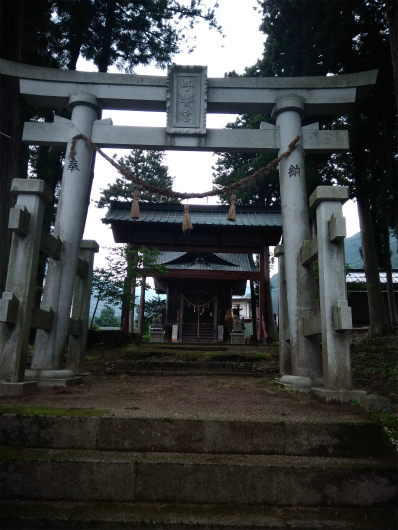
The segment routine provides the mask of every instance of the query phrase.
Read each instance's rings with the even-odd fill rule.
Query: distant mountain
[[[345,246],[345,260],[351,268],[363,269],[363,262],[359,250],[361,247],[361,240],[360,231],[358,233],[344,240]],[[279,290],[278,285],[278,272],[272,276],[270,280],[274,312],[277,314],[278,310]],[[392,268],[398,268],[397,238],[390,234],[390,245],[392,252]]]

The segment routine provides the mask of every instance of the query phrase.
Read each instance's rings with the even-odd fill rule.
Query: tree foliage
[[[160,151],[148,151],[136,149],[131,151],[128,155],[118,159],[118,163],[132,174],[137,176],[152,185],[163,188],[171,189],[173,184],[174,178],[169,175],[169,169],[164,163],[164,153]],[[108,186],[109,187],[101,191],[101,196],[97,204],[99,208],[108,206],[112,200],[126,200],[131,201],[133,197],[133,193],[137,186],[121,175],[116,181]],[[140,201],[147,202],[154,201],[158,201],[159,197],[152,194],[144,190],[140,190]],[[166,202],[178,202],[178,200],[166,198],[161,199]]]
[[[79,56],[92,60],[100,72],[106,72],[111,65],[116,65],[121,71],[132,72],[137,65],[153,63],[160,67],[171,61],[174,55],[185,46],[190,46],[190,29],[199,21],[204,21],[208,27],[220,31],[215,18],[216,1],[211,8],[207,8],[204,0],[191,0],[188,5],[184,1],[172,0],[141,0],[133,2],[110,0],[1,0],[0,5],[0,58],[32,65],[75,70]],[[0,76],[0,111],[1,119],[0,158],[1,175],[0,182],[0,233],[4,235],[0,239],[0,293],[5,289],[10,240],[7,228],[9,209],[12,205],[11,180],[16,177],[25,178],[28,173],[29,149],[21,142],[23,122],[33,119],[52,121],[53,110],[67,118],[69,113],[63,109],[43,109],[28,107],[19,96],[18,83]],[[48,167],[53,154],[46,161],[44,154],[51,151],[41,147],[33,150],[33,154],[42,151],[29,176],[48,181],[53,192],[61,179],[58,162],[65,155],[59,148],[52,174],[42,167]]]
[[[156,249],[150,250],[145,247],[138,249],[131,245],[123,245],[113,248],[108,248],[109,253],[106,258],[107,264],[105,267],[94,268],[92,287],[92,296],[97,299],[96,305],[92,316],[91,327],[93,323],[97,308],[100,301],[104,301],[107,307],[118,307],[129,308],[133,307],[135,301],[131,295],[131,285],[147,289],[151,286],[142,281],[143,271],[149,276],[154,273],[164,274],[166,270],[164,266],[157,264],[157,258],[160,252]]]
[[[145,303],[144,318],[143,329],[144,327],[143,335],[145,335],[149,332],[149,328],[152,322],[152,319],[160,314],[165,310],[166,306],[166,301],[164,297],[163,298],[158,295]]]
[[[155,63],[160,67],[165,67],[184,44],[188,44],[190,31],[198,20],[205,20],[210,27],[218,29],[213,9],[204,9],[202,0],[192,0],[188,6],[176,0],[144,0],[131,2],[123,0],[58,0],[53,2],[54,13],[51,22],[52,29],[49,42],[52,56],[63,66],[75,70],[79,55],[95,64],[100,72],[106,72],[110,65],[115,65],[119,70],[131,73],[136,66]]]
[[[120,326],[120,322],[118,318],[116,317],[114,308],[110,307],[104,307],[101,311],[100,316],[95,318],[94,320],[94,324],[101,327],[115,327]]]
[[[256,154],[252,153],[220,153],[213,169],[213,182],[215,189],[224,187],[254,173],[261,168],[267,165],[274,157],[271,155],[263,153]],[[237,204],[248,205],[255,205],[264,207],[280,207],[279,179],[277,169],[272,169],[270,172],[260,177],[250,184],[236,190]],[[227,128],[235,129],[239,127],[252,129],[259,128],[262,118],[261,116],[253,116],[245,115],[240,117],[232,124],[228,124]],[[229,203],[231,197],[227,196],[221,196],[221,203]]]
[[[349,186],[351,196],[357,199],[361,225],[362,243],[367,283],[373,287],[368,292],[371,321],[369,336],[381,334],[390,329],[384,307],[379,280],[374,232],[382,234],[380,240],[385,242],[388,232],[388,226],[397,226],[397,204],[396,111],[393,72],[385,4],[382,0],[320,2],[316,0],[261,0],[259,4],[263,17],[261,29],[267,36],[263,58],[253,66],[246,69],[246,76],[295,76],[334,75],[374,69],[379,69],[377,85],[365,101],[356,103],[349,115],[335,119],[310,116],[311,121],[305,120],[303,124],[319,121],[322,128],[346,128],[349,132],[351,149],[349,153],[331,157],[306,155],[307,190],[309,195],[318,184],[335,182]],[[227,166],[229,175],[234,176],[240,167],[231,165],[229,155],[224,155],[223,160],[217,162],[219,167]],[[249,121],[257,121],[250,116]]]

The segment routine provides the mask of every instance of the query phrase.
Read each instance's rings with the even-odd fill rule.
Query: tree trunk
[[[116,2],[112,1],[108,1],[106,7],[106,19],[103,36],[101,49],[97,61],[96,61],[99,72],[106,72],[109,66],[111,61],[110,57],[110,53],[112,42],[112,32],[114,27],[116,4]]]
[[[396,108],[398,112],[398,0],[386,0],[385,4],[387,16],[391,51],[395,89],[396,99]],[[398,179],[396,179],[395,192],[396,192],[395,199],[395,232],[398,240],[398,213],[397,209],[398,193]],[[397,117],[397,127],[398,125],[398,114]]]
[[[22,169],[26,167],[26,156],[27,148],[22,143],[23,116],[25,105],[19,94],[19,85],[16,79],[0,76],[0,114],[1,118],[0,137],[0,242],[0,297],[5,288],[11,239],[8,227],[9,211],[13,204],[13,198],[10,191],[13,178],[25,176]],[[0,52],[3,59],[20,62],[22,58],[23,40],[22,38],[25,6],[25,2],[20,1],[17,10],[14,2],[0,2]]]
[[[389,256],[386,269],[387,287],[388,302],[390,322],[393,327],[398,327],[398,322],[397,313],[394,294],[394,289],[392,271],[391,259],[390,244],[390,240],[388,236],[387,241],[388,246],[387,248]]]
[[[383,298],[379,275],[379,270],[376,252],[369,199],[368,195],[359,195],[357,198],[359,221],[360,221],[362,249],[367,288],[368,303],[370,322],[367,338],[382,336],[391,331],[391,328],[387,314]]]
[[[135,303],[135,297],[136,287],[134,282],[131,286],[130,293],[131,296],[129,314],[129,333],[130,335],[134,333],[134,323]]]

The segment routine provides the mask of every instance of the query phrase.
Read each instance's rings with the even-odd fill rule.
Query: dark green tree
[[[144,322],[143,329],[144,327],[143,335],[147,335],[149,333],[149,329],[153,318],[159,316],[166,307],[166,302],[165,298],[161,298],[158,294],[157,296],[149,300],[145,304],[144,318]]]
[[[91,325],[93,324],[97,308],[100,301],[104,302],[107,307],[120,307],[129,310],[133,308],[135,303],[134,296],[130,287],[133,285],[147,290],[151,287],[143,281],[143,269],[148,276],[152,273],[159,273],[164,274],[166,268],[162,265],[157,265],[157,258],[160,252],[156,249],[150,250],[144,247],[138,249],[131,245],[122,245],[115,248],[108,248],[108,254],[106,258],[107,266],[96,268],[94,270],[92,286],[92,296],[97,299],[94,311],[92,316]]]
[[[190,43],[189,33],[197,21],[204,20],[213,28],[220,30],[216,22],[214,9],[204,9],[202,0],[192,0],[188,6],[176,0],[144,0],[131,2],[124,0],[57,0],[53,2],[54,14],[52,22],[54,27],[49,40],[49,47],[54,57],[63,65],[70,69],[75,69],[79,55],[94,63],[100,72],[106,72],[110,65],[116,65],[119,70],[131,73],[136,66],[154,63],[163,68],[183,46]],[[218,7],[215,1],[214,8]]]
[[[378,83],[372,94],[365,102],[355,105],[350,114],[335,121],[321,117],[311,117],[311,121],[319,121],[323,129],[335,126],[349,129],[351,150],[348,154],[335,157],[329,162],[325,157],[306,156],[307,192],[311,193],[316,185],[326,182],[337,182],[349,185],[351,196],[357,198],[361,227],[362,243],[367,281],[369,285],[368,295],[371,320],[368,336],[375,336],[388,332],[390,326],[383,302],[379,279],[374,227],[376,217],[380,217],[379,229],[388,232],[388,225],[393,226],[397,218],[396,158],[394,154],[396,139],[396,111],[392,64],[385,6],[381,0],[348,2],[341,0],[330,2],[320,2],[316,0],[261,0],[259,4],[263,14],[261,29],[267,36],[263,58],[254,66],[246,70],[246,76],[289,76],[324,75],[348,73],[375,68],[379,69]]]
[[[169,175],[169,169],[164,163],[164,153],[160,151],[148,151],[136,149],[132,151],[127,155],[118,159],[118,163],[125,169],[134,175],[139,177],[149,184],[162,188],[172,189],[174,178]],[[112,200],[132,200],[134,191],[138,187],[121,174],[114,183],[109,184],[108,188],[101,190],[101,196],[97,204],[99,208],[108,206]],[[139,189],[140,193],[140,201],[146,202],[151,201],[159,201],[159,197],[150,193],[143,189]],[[180,202],[176,199],[172,199],[165,197],[161,200],[169,202]]]
[[[160,188],[172,189],[173,179],[169,174],[168,168],[164,163],[164,153],[159,151],[154,151],[132,150],[128,155],[119,159],[118,162],[122,167],[143,180],[147,183]],[[128,180],[125,176],[121,174],[114,183],[102,191],[101,196],[97,204],[99,208],[108,206],[112,200],[132,200],[134,192],[138,187]],[[137,272],[135,276],[126,276],[124,283],[124,289],[126,293],[135,293],[135,288],[137,285]],[[140,195],[140,202],[159,201],[159,196],[149,193],[142,189]],[[140,309],[144,312],[140,313],[138,334],[142,336],[144,333],[145,319],[145,308]],[[134,270],[134,263],[136,259],[134,248],[129,245],[128,247],[132,261],[128,270]],[[123,310],[123,314],[133,309],[125,304]],[[170,199],[166,197],[163,200],[170,202],[180,202],[176,199]]]
[[[120,326],[120,322],[118,318],[116,317],[114,308],[110,307],[104,307],[101,311],[100,316],[95,318],[94,320],[94,324],[101,327],[115,327]]]
[[[0,5],[0,57],[11,61],[47,67],[75,69],[79,56],[93,61],[101,72],[105,72],[113,64],[123,71],[130,72],[138,65],[153,63],[163,67],[184,46],[189,44],[190,30],[197,21],[204,20],[210,27],[218,29],[213,9],[203,7],[203,0],[192,0],[188,6],[176,0],[144,0],[132,2],[111,0],[10,0],[1,0]],[[13,205],[10,192],[11,180],[16,177],[27,177],[29,151],[21,142],[23,122],[35,119],[52,120],[52,111],[27,107],[19,96],[18,82],[0,76],[0,98],[1,131],[0,138],[0,165],[1,169],[0,192],[2,199],[0,206],[0,261],[0,293],[5,289],[10,240],[7,228],[9,208]],[[44,161],[44,155],[40,155],[31,176],[45,179],[47,173],[40,164],[48,165],[48,161]],[[58,159],[64,156],[61,150],[51,177],[50,188],[54,191],[62,175],[57,170]],[[59,114],[64,113],[64,109],[52,109]],[[46,154],[47,148],[37,148]]]

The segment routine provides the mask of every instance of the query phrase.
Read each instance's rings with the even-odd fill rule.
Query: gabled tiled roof
[[[158,257],[157,263],[162,264],[171,269],[188,270],[203,270],[238,271],[257,271],[251,254],[225,253],[211,253],[189,252],[166,252],[161,253]]]
[[[282,217],[280,211],[252,206],[236,206],[236,221],[228,221],[226,217],[230,206],[216,205],[189,205],[192,225],[243,226],[263,227],[270,226],[282,226]],[[140,204],[140,218],[136,219],[130,219],[131,202],[124,202],[112,201],[111,206],[103,220],[104,224],[114,221],[127,221],[133,223],[142,223],[181,224],[184,217],[184,205],[165,203],[161,204],[143,203]]]

